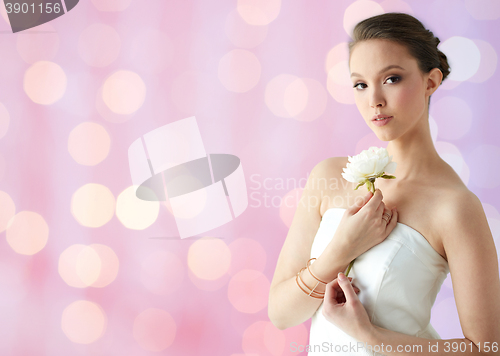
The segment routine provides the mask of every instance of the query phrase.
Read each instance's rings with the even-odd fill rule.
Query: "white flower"
[[[397,165],[395,162],[392,162],[392,156],[389,157],[387,150],[384,148],[380,148],[373,146],[366,150],[364,150],[359,154],[355,156],[348,156],[348,161],[346,168],[343,169],[342,177],[350,182],[359,183],[355,189],[366,183],[368,189],[374,191],[374,182],[376,178],[381,177],[387,179],[395,179],[396,177],[384,174],[385,173],[394,173]]]

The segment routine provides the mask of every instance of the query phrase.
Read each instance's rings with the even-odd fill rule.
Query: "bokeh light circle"
[[[120,52],[121,42],[118,32],[112,27],[108,25],[97,23],[90,25],[83,30],[78,39],[78,52],[83,61],[89,66],[98,67],[104,67],[112,63],[117,59]]]
[[[470,151],[467,157],[467,160],[471,166],[471,172],[473,172],[471,178],[473,183],[477,186],[483,188],[494,188],[499,186],[500,182],[498,178],[500,175],[500,165],[497,163],[500,162],[500,147],[495,145],[487,144],[481,144]]]
[[[143,349],[150,351],[157,352],[164,350],[172,344],[175,338],[177,326],[174,320],[170,314],[165,310],[154,308],[149,308],[140,313],[134,320],[133,327],[133,337]]]
[[[98,112],[102,118],[109,122],[116,123],[122,123],[126,122],[136,115],[134,111],[134,113],[125,115],[116,113],[111,110],[104,101],[102,94],[103,91],[102,86],[96,91],[95,100],[95,106]]]
[[[286,348],[287,342],[286,334],[288,330],[280,330],[269,321],[256,321],[244,330],[242,337],[242,348],[246,355],[252,355],[269,356],[294,354],[290,351],[294,348]],[[288,345],[295,345],[299,346],[304,344],[299,344],[297,339],[293,339]]]
[[[343,19],[343,27],[347,34],[351,36],[355,25],[360,21],[370,17],[384,13],[382,6],[374,1],[368,0],[359,0],[350,4],[345,11]]]
[[[109,188],[99,184],[92,183],[88,183],[79,188],[72,196],[71,205],[71,212],[75,219],[83,226],[96,228],[104,225],[113,217],[115,210],[115,199]]]
[[[101,266],[100,273],[98,277],[91,285],[91,287],[100,288],[105,287],[111,283],[115,280],[118,274],[119,270],[119,261],[118,257],[112,248],[108,246],[101,244],[92,244],[88,246],[95,251],[99,257],[101,262]]]
[[[289,74],[280,74],[269,81],[266,86],[265,93],[265,105],[271,110],[273,114],[280,117],[289,118],[293,117],[294,112],[291,113],[289,110],[291,106],[286,104],[296,96],[307,95],[307,87],[305,90],[301,85],[294,87],[300,90],[294,90],[293,83],[299,83],[295,81],[300,81],[300,78]],[[299,108],[303,105],[304,101],[302,101]],[[307,96],[305,101],[307,104]],[[300,89],[302,87],[302,94]]]
[[[317,81],[313,79],[309,78],[301,78],[300,81],[305,85],[307,92],[307,101],[305,105],[304,109],[294,116],[294,119],[305,122],[309,122],[314,120],[321,116],[325,112],[328,98],[327,92],[323,85]],[[285,97],[287,96],[285,93]]]
[[[98,304],[85,300],[78,300],[66,307],[62,313],[61,326],[63,332],[72,342],[82,344],[89,344],[98,340],[105,333],[107,321],[105,313]]]
[[[99,276],[101,269],[101,260],[98,254],[93,248],[89,246],[85,246],[79,253],[76,261],[75,268],[77,276],[87,285],[91,285],[96,281]]]
[[[495,72],[497,68],[498,60],[498,56],[496,52],[494,47],[489,43],[483,40],[475,39],[474,42],[477,46],[481,54],[480,66],[478,70],[475,75],[468,79],[470,82],[480,83],[485,81],[492,77]]]
[[[237,5],[237,10],[241,17],[248,23],[252,25],[260,26],[267,25],[273,21],[278,15],[280,11],[281,7],[281,0],[238,0]]]
[[[450,96],[441,98],[431,106],[432,115],[436,118],[439,128],[439,138],[447,140],[452,140],[460,138],[466,134],[471,129],[473,115],[469,105],[461,98]]]
[[[188,252],[187,262],[190,269],[198,278],[208,280],[215,280],[223,276],[228,271],[231,261],[231,251],[222,239],[204,237],[192,243]]]
[[[38,213],[30,211],[21,211],[9,220],[6,231],[6,240],[10,247],[17,253],[25,255],[33,255],[35,254],[44,248],[48,240],[49,232],[49,228],[43,217]]]
[[[135,193],[137,188],[136,186],[130,186],[121,192],[117,198],[116,209],[116,215],[120,222],[127,228],[135,230],[143,230],[149,227],[157,220],[160,208],[160,204],[159,201],[146,201],[138,198]]]
[[[267,255],[265,250],[259,242],[253,239],[247,238],[238,238],[229,244],[228,246],[231,253],[231,263],[228,272],[230,275],[234,275],[242,270],[247,269],[255,270],[263,273],[266,263]]]
[[[328,79],[339,85],[345,86],[347,88],[352,88],[352,83],[350,77],[348,62],[349,61],[345,60],[339,62],[331,67],[328,73]]]
[[[298,78],[291,83],[287,86],[284,93],[284,97],[283,104],[285,109],[291,117],[297,116],[299,114],[306,108],[309,94],[307,86],[302,79]]]
[[[15,210],[16,210],[14,201],[12,199],[9,194],[3,191],[0,191],[0,233],[5,231],[11,218],[15,216]]]
[[[110,247],[100,244],[92,244],[88,246],[81,244],[74,244],[65,249],[59,256],[58,269],[59,274],[67,285],[77,288],[96,287],[101,288],[110,284],[117,277],[119,266],[118,258],[115,253]]]
[[[37,104],[50,105],[61,99],[65,92],[67,84],[67,78],[65,73],[61,67],[55,63],[48,61],[38,61],[26,70],[24,77],[24,90],[30,99]]]
[[[279,214],[282,221],[289,229],[290,227],[294,216],[299,202],[302,194],[303,189],[299,187],[291,190],[284,195],[280,205]]]
[[[219,62],[218,71],[218,78],[227,90],[240,93],[249,91],[251,89],[259,82],[261,73],[261,66],[259,61],[253,53],[247,50],[241,49],[234,49],[224,55]]]
[[[474,41],[464,37],[457,36],[453,36],[444,41],[439,44],[438,48],[446,55],[451,68],[451,72],[447,78],[457,81],[464,81],[472,77],[479,69],[481,58],[481,54]]]
[[[137,74],[131,71],[125,70],[118,70],[109,76],[105,81],[102,88],[102,99],[109,109],[115,113],[123,115],[129,115],[137,111],[144,104],[146,93],[146,87],[141,77]]]
[[[132,1],[133,0],[91,0],[93,4],[99,11],[108,12],[117,12],[125,10],[128,8]]]
[[[88,122],[84,122],[75,127],[71,132],[68,139],[68,150],[70,154],[77,163],[88,166],[96,165],[104,160],[108,156],[110,148],[111,140],[109,135],[103,126],[96,123]]]
[[[256,313],[266,307],[268,302],[270,283],[266,276],[261,272],[249,269],[244,269],[235,274],[231,279],[228,285],[228,299],[236,310],[245,313]]]
[[[81,244],[76,244],[68,247],[59,255],[58,272],[64,282],[71,287],[80,288],[84,288],[90,286],[98,277],[101,265],[101,261],[99,260],[98,264],[92,263],[97,261],[92,261],[78,260],[84,256],[83,252],[89,247]],[[86,283],[85,279],[85,275],[92,277],[87,279],[87,281],[90,279],[90,283]],[[77,263],[79,264],[80,270],[78,274],[77,267]],[[96,278],[92,278],[93,274]],[[84,280],[80,277],[83,276]]]
[[[0,139],[5,136],[8,130],[10,122],[10,116],[8,111],[6,107],[1,103],[0,104]]]
[[[349,58],[348,42],[341,42],[329,50],[326,59],[325,64],[325,68],[326,74],[336,65],[340,62],[344,61],[348,62]]]
[[[142,263],[141,276],[142,285],[151,292],[158,295],[166,295],[171,294],[179,290],[184,280],[185,273],[185,269],[183,264],[176,254],[168,251],[155,251],[145,258]]]
[[[327,89],[331,96],[338,102],[344,104],[355,104],[355,99],[350,78],[349,68],[348,65],[348,61],[341,61],[336,64],[332,66],[328,72],[327,81]]]
[[[267,26],[257,26],[251,25],[242,19],[237,10],[233,10],[227,16],[225,24],[225,32],[229,40],[236,46],[243,48],[251,48],[255,47],[264,41],[267,35]]]
[[[17,35],[16,47],[19,54],[25,62],[31,64],[36,62],[45,60],[49,61],[54,58],[59,48],[60,40],[58,32],[56,32],[53,26],[49,23],[45,23],[36,27],[35,29],[30,29],[23,31]]]

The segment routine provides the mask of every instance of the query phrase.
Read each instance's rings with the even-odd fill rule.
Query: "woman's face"
[[[357,44],[351,52],[350,63],[351,78],[357,107],[369,127],[374,131],[378,138],[384,141],[390,141],[403,135],[427,118],[427,76],[419,69],[416,59],[410,55],[405,46],[389,40],[371,39]],[[372,119],[377,114],[392,116],[385,125],[377,126]]]

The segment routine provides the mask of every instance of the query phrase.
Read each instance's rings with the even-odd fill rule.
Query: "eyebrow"
[[[400,69],[405,70],[405,69],[398,65],[390,65],[382,69],[379,73],[380,74],[381,74],[389,70],[390,69],[396,68]],[[351,75],[352,78],[354,76],[361,77],[361,75],[357,73],[353,72]]]

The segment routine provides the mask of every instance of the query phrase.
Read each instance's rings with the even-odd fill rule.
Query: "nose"
[[[370,98],[370,106],[373,108],[377,107],[381,107],[385,106],[385,100],[382,93],[380,89],[373,89],[372,92],[372,94]]]

